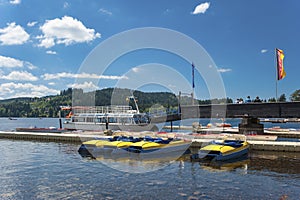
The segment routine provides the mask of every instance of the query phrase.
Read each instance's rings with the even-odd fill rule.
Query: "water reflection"
[[[177,151],[164,151],[158,150],[153,152],[145,153],[137,153],[126,151],[127,150],[118,149],[118,152],[116,153],[109,151],[99,151],[97,152],[93,151],[93,154],[88,153],[85,151],[79,151],[79,154],[84,158],[91,158],[95,160],[99,161],[103,164],[111,168],[121,171],[133,173],[143,173],[151,171],[158,170],[165,167],[174,162],[180,160],[181,165],[184,169],[184,159],[187,154],[189,156],[190,151],[185,152],[181,150]]]
[[[3,148],[2,153],[3,157],[0,166],[1,173],[0,186],[0,199],[121,199],[278,199],[282,197],[290,199],[299,199],[300,180],[299,165],[300,154],[280,152],[250,152],[248,159],[230,163],[219,163],[191,162],[188,154],[183,156],[169,164],[165,167],[152,172],[135,174],[114,170],[94,159],[82,158],[78,153],[79,144],[50,143],[6,140],[0,140],[0,144]],[[162,161],[138,162],[131,160],[125,160],[102,158],[108,162],[121,166],[127,162],[128,168],[133,169],[139,164],[148,167],[160,165]]]
[[[239,158],[225,161],[204,161],[199,161],[199,163],[202,169],[210,171],[233,171],[239,168],[243,169],[244,172],[247,173],[248,167],[249,163],[250,165],[250,160],[247,155],[245,155]]]
[[[294,174],[298,176],[300,179],[300,157],[299,153],[293,152],[283,152],[261,151],[252,151],[250,155],[251,163],[250,167],[249,165],[249,170],[253,170],[266,171],[264,170],[272,171],[277,173],[290,174]]]
[[[237,159],[231,160],[224,162],[209,161],[205,160],[199,161],[199,164],[202,169],[210,171],[233,171],[237,169],[244,170],[246,174],[248,171],[259,171],[264,172],[270,173],[268,172],[273,172],[281,174],[292,174],[296,178],[300,178],[300,154],[295,152],[285,152],[263,151],[251,151],[249,154]],[[184,160],[187,162],[189,160]]]
[[[96,160],[100,161],[118,170],[124,170],[128,172],[132,171],[131,168],[136,172],[143,172],[146,170],[157,168],[157,169],[162,168],[174,162],[178,162],[179,168],[184,169],[185,163],[190,163],[190,162],[199,164],[200,168],[205,170],[217,172],[215,171],[232,171],[240,169],[247,173],[247,171],[266,171],[279,173],[284,174],[294,174],[300,178],[300,157],[299,153],[285,152],[261,151],[252,151],[248,154],[236,159],[225,161],[211,161],[205,160],[191,161],[190,159],[191,151],[187,151],[186,153],[181,156],[173,153],[169,155],[169,156],[165,154],[160,157],[142,157],[135,153],[129,153],[116,155],[108,154],[101,154],[97,156]],[[83,157],[88,157],[85,155],[80,155]]]

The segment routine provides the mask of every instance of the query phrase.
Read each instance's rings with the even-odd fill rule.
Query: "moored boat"
[[[132,144],[132,143],[140,141],[142,139],[137,138],[122,136],[115,136],[111,138],[102,138],[91,140],[84,142],[83,142],[78,151],[81,155],[86,156],[95,157],[100,154],[105,153],[111,153],[114,149],[119,148],[126,148]]]
[[[249,144],[247,141],[238,139],[225,139],[227,140],[218,141],[214,141],[212,142],[208,145],[201,148],[197,154],[192,155],[192,159],[210,159],[216,161],[221,161],[239,158],[240,157],[246,154],[248,154],[249,148]]]
[[[140,153],[151,152],[163,147],[170,143],[173,139],[174,138],[169,138],[165,140],[164,140],[161,138],[156,138],[148,137],[146,136],[143,140],[138,142],[134,143],[127,148],[126,150],[130,152],[136,153]]]
[[[216,123],[216,127],[224,127],[224,128],[228,127],[232,127],[233,126],[229,123]]]
[[[15,118],[10,117],[7,119],[12,120],[18,120]]]
[[[181,156],[189,147],[191,142],[188,142],[183,140],[170,138],[166,139],[158,138],[154,138],[145,136],[144,138],[135,138],[131,136],[128,137],[124,136],[115,136],[115,137],[107,139],[92,140],[84,142],[81,146],[78,151],[82,156],[88,156],[96,158],[100,157],[105,155],[106,157],[113,156],[111,157],[120,156],[129,156],[134,154],[136,155],[140,155],[139,159],[142,159],[150,157],[160,157],[170,153],[174,158],[174,154],[177,157]]]
[[[156,124],[151,123],[151,119],[148,115],[144,113],[140,113],[139,110],[133,110],[131,106],[77,106],[72,108],[72,114],[68,115],[64,123],[64,128],[70,130],[80,130],[99,131],[103,131],[108,129],[114,131],[118,130],[127,131],[158,131]]]
[[[134,143],[130,146],[127,148],[123,149],[123,153],[125,150],[131,153],[137,154],[139,155],[139,159],[144,161],[146,160],[161,159],[165,160],[169,160],[169,161],[178,159],[181,156],[186,153],[189,148],[191,141],[186,141],[181,139],[177,139],[169,138],[164,140],[160,138],[154,138],[154,140],[151,140],[151,138],[145,138],[145,140],[140,142]]]

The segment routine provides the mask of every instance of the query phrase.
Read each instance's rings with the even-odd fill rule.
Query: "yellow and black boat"
[[[84,142],[83,142],[78,151],[82,156],[88,156],[95,157],[97,153],[98,154],[105,153],[111,153],[114,149],[119,148],[125,148],[129,147],[132,143],[138,142],[142,140],[141,138],[137,138],[122,136],[115,136],[111,138],[102,138],[91,140]]]
[[[224,161],[238,158],[249,153],[249,143],[246,141],[241,140],[237,139],[238,140],[232,140],[214,141],[210,144],[206,146],[201,148],[198,153],[199,154],[193,155],[192,159],[193,158],[198,158],[209,159],[217,161]]]
[[[142,141],[134,143],[127,148],[126,150],[130,152],[139,153],[141,154],[148,153],[150,154],[159,153],[157,154],[174,152],[180,151],[183,153],[188,149],[191,143],[190,141],[185,141],[180,139],[176,139],[170,138],[164,140],[160,138],[153,138],[149,137],[151,138],[146,138]]]
[[[112,138],[105,138],[92,140],[84,142],[80,147],[78,151],[84,157],[88,156],[92,157],[103,156],[103,155],[110,156],[108,155],[115,156],[122,155],[126,156],[134,154],[143,154],[143,156],[156,156],[162,154],[171,153],[172,155],[177,152],[181,155],[189,148],[191,141],[188,142],[183,140],[171,138],[164,139],[160,138],[154,138],[147,136],[140,138],[135,138],[131,136],[128,137],[124,136],[116,136]]]

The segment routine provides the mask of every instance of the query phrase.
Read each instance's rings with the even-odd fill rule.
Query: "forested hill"
[[[72,106],[72,102],[77,105],[96,105],[98,106],[109,105],[113,103],[115,104],[118,102],[111,102],[118,100],[124,103],[119,105],[125,105],[129,103],[134,108],[134,104],[132,99],[128,98],[131,94],[137,99],[140,111],[144,112],[154,105],[158,105],[163,106],[166,108],[171,108],[176,107],[178,103],[176,95],[168,92],[155,92],[147,93],[139,91],[134,91],[132,94],[131,90],[125,89],[115,89],[111,88],[99,90],[92,92],[85,93],[80,89],[73,89],[69,88],[69,89],[61,91],[59,95],[40,97],[42,98],[24,98],[26,97],[19,98],[0,100],[0,117],[58,117],[58,113],[60,110],[60,106]],[[62,116],[65,116],[67,113],[62,112]],[[73,101],[72,98],[72,93],[73,95]]]
[[[89,106],[126,105],[130,105],[136,110],[132,96],[134,96],[141,112],[149,112],[150,109],[164,108],[165,109],[176,109],[178,105],[178,96],[169,92],[151,92],[133,91],[128,89],[110,88],[84,93],[82,89],[73,89],[69,88],[69,89],[61,91],[59,95],[40,97],[42,98],[28,98],[24,97],[4,100],[0,100],[0,117],[58,117],[59,111],[61,110],[61,106]],[[180,99],[182,105],[191,104],[192,100],[191,97],[183,96]],[[211,100],[198,100],[198,104],[209,104]],[[233,102],[229,99],[217,100],[217,103]],[[63,117],[67,115],[69,111],[61,111],[61,116]]]

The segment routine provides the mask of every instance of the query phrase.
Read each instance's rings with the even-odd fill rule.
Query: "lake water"
[[[59,128],[59,119],[57,118],[13,118],[17,120],[10,120],[7,118],[0,118],[0,131],[9,131],[14,130],[18,127],[38,127],[42,128],[55,127]],[[209,119],[186,119],[188,120],[177,121],[172,124],[176,126],[176,125],[191,126],[193,122],[198,122],[204,126],[211,122]],[[287,128],[300,129],[300,123],[263,123],[265,128],[271,128],[269,127],[279,126],[282,128]],[[226,119],[225,121],[226,123],[230,123],[233,127],[238,127],[238,125],[241,121],[242,120],[238,118],[236,119]],[[170,123],[163,123],[158,125],[161,129],[164,125],[170,125]],[[221,120],[216,120],[212,122],[222,122]],[[62,119],[63,123],[64,119]]]
[[[300,199],[300,153],[274,152],[250,152],[249,157],[234,163],[219,163],[191,162],[188,155],[178,160],[153,170],[147,170],[143,173],[133,173],[117,170],[111,165],[125,166],[140,169],[139,167],[149,168],[153,169],[153,164],[144,163],[142,167],[133,161],[129,164],[121,160],[116,161],[108,165],[101,161],[82,157],[78,152],[79,144],[27,141],[0,139],[1,153],[2,157],[0,167],[1,174],[0,183],[0,199]],[[58,119],[27,119],[9,120],[2,118],[0,124],[2,130],[9,130],[15,127],[26,127],[38,125],[41,127],[58,126]]]

